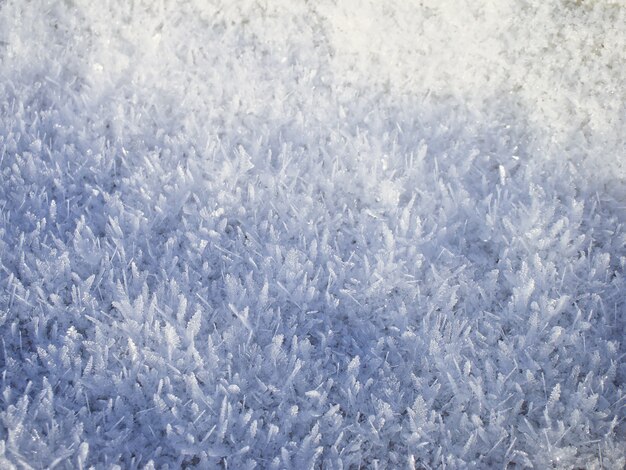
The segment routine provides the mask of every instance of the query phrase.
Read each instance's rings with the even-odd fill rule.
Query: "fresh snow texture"
[[[626,463],[625,335],[626,293],[626,5],[620,0],[539,1],[212,0],[0,0],[0,469],[224,468],[233,469],[535,468],[622,469]]]

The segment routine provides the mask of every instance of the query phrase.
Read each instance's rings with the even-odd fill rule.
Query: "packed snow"
[[[622,469],[626,464],[626,4],[621,0],[479,0],[465,3],[452,0],[157,0],[0,0],[0,469],[79,468],[369,469],[500,468]]]

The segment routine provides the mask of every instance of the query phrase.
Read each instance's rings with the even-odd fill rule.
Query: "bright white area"
[[[626,4],[621,0],[336,1],[0,0],[0,468],[346,468],[623,468],[626,463],[625,337],[626,291]]]

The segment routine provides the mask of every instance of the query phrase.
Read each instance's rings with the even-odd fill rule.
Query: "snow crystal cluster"
[[[626,293],[626,4],[609,0],[398,1],[2,0],[0,10],[0,468],[156,469],[195,468],[254,469],[623,468],[626,463],[625,335]]]

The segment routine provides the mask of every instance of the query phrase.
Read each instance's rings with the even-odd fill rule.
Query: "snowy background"
[[[0,0],[0,468],[288,468],[623,468],[626,463],[625,335],[626,291],[626,4],[621,0],[338,1]]]

